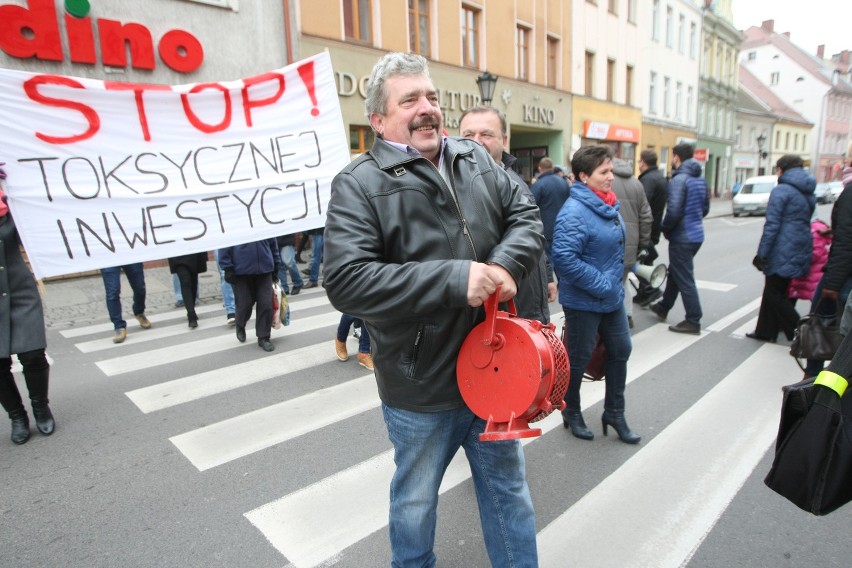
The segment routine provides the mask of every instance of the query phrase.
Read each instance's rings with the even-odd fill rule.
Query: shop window
[[[372,11],[371,0],[343,0],[343,11],[345,36],[347,40],[352,40],[367,43],[372,42],[371,27],[371,23]]]
[[[410,51],[413,53],[417,53],[426,57],[430,57],[430,0],[408,0]]]
[[[469,67],[478,67],[479,63],[479,21],[480,11],[472,6],[463,5],[461,12],[461,30],[462,52],[462,64]]]
[[[351,125],[349,129],[350,139],[350,151],[354,154],[362,154],[371,148],[374,142],[375,136],[374,132],[370,126]]]

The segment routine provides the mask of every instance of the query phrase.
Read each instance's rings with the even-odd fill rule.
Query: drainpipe
[[[286,59],[287,65],[292,64],[294,60],[292,51],[293,51],[291,28],[290,5],[290,0],[283,0],[285,37]]]

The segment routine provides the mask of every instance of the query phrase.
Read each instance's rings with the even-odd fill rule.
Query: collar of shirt
[[[386,143],[404,152],[413,157],[422,157],[422,154],[416,149],[408,145],[386,140],[385,141]],[[442,136],[441,147],[439,158],[438,168],[440,172],[443,166],[444,154],[446,148],[448,137],[446,136]]]

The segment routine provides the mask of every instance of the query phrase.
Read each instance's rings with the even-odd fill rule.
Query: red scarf
[[[611,190],[607,192],[602,191],[590,186],[588,186],[606,205],[613,206],[617,201],[617,197],[615,193]]]
[[[9,210],[6,202],[6,197],[2,189],[0,189],[0,217],[5,217]]]

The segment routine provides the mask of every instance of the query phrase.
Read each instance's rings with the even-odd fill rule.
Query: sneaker
[[[335,339],[335,350],[337,357],[340,361],[344,361],[348,360],[349,355],[347,349],[346,343],[342,341]]]
[[[229,325],[235,325],[236,320],[235,319],[235,313],[228,313],[226,317],[227,323]]]
[[[135,317],[139,324],[143,329],[151,329],[151,323],[145,315],[144,312],[140,314],[136,314]]]
[[[318,287],[318,284],[314,282],[307,282],[303,287],[303,289],[310,289]]]
[[[659,303],[650,304],[649,309],[656,314],[658,318],[661,322],[665,322],[667,319],[667,315],[668,311]]]
[[[126,328],[120,328],[115,330],[113,338],[113,343],[117,343],[116,344],[124,342],[127,336]]]
[[[360,365],[370,370],[374,370],[374,366],[372,357],[370,353],[358,353],[358,361]]]
[[[673,326],[669,326],[669,330],[673,332],[679,333],[683,333],[696,335],[700,335],[700,325],[695,324],[686,320],[684,320],[679,323]]]

